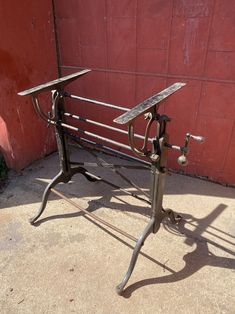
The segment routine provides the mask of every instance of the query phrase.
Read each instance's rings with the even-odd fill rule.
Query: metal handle
[[[180,156],[179,156],[177,160],[180,165],[183,166],[187,166],[188,162],[186,155],[187,155],[189,151],[188,147],[190,139],[193,139],[200,143],[203,143],[205,140],[206,139],[202,136],[196,136],[189,133],[187,133],[186,136],[184,148],[183,154]]]
[[[201,136],[196,136],[189,133],[188,132],[186,136],[188,136],[193,139],[200,143],[204,143],[205,141],[205,137]]]

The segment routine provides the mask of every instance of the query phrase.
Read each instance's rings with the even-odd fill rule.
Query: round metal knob
[[[188,161],[185,155],[180,155],[182,156],[179,156],[177,160],[180,165],[183,166],[187,166],[188,162]]]

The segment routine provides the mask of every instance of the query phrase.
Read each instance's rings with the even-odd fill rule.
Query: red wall
[[[161,110],[173,118],[169,130],[172,143],[182,144],[187,131],[206,136],[206,143],[202,145],[191,144],[190,164],[184,171],[198,175],[206,176],[213,180],[235,184],[235,104],[234,100],[235,92],[235,43],[234,39],[235,27],[235,2],[231,0],[74,0],[55,0],[59,48],[60,69],[63,74],[74,72],[81,68],[89,67],[94,71],[73,84],[72,90],[77,94],[115,103],[127,107],[132,107],[152,94],[177,81],[187,82],[187,86],[169,99]],[[34,113],[29,99],[17,96],[17,92],[57,77],[57,66],[53,20],[52,0],[40,1],[23,0],[6,2],[1,1],[0,20],[1,37],[0,52],[0,150],[4,155],[10,168],[20,169],[55,149],[53,133]],[[78,103],[76,109],[109,124],[120,112],[103,110],[95,114],[92,106]],[[169,166],[178,169],[176,161],[177,153],[169,152]],[[49,102],[43,106],[47,112],[50,106]],[[143,125],[139,124],[139,129],[143,129]]]
[[[42,157],[55,149],[55,144],[53,132],[45,127],[45,124],[37,117],[33,111],[30,99],[17,96],[17,92],[48,80],[57,77],[57,62],[56,58],[53,20],[51,0],[41,1],[21,0],[23,1],[1,1],[0,18],[1,41],[0,46],[0,151],[4,156],[9,167],[17,170],[21,169],[34,160]]]
[[[189,173],[205,176],[217,181],[235,184],[235,84],[235,43],[234,39],[235,29],[235,2],[231,0],[114,0],[80,0],[74,1],[56,0],[56,11],[60,49],[60,68],[63,74],[74,72],[81,68],[90,68],[94,71],[73,85],[73,91],[77,94],[115,103],[123,106],[132,107],[155,92],[159,91],[174,82],[181,81],[186,82],[187,86],[172,97],[162,108],[164,112],[173,118],[170,127],[171,142],[182,145],[187,131],[207,137],[205,145],[191,144],[190,165],[183,170]],[[109,122],[119,113],[102,110],[95,118]],[[94,115],[90,105],[79,105],[75,106],[86,115]],[[176,161],[177,153],[170,152],[169,167],[179,169]]]

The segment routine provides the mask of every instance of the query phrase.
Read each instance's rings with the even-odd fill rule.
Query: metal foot
[[[176,214],[173,210],[169,209],[162,209],[166,218],[167,216],[170,220],[172,224],[176,224],[180,222],[182,220],[182,216],[178,214]]]
[[[121,295],[125,286],[127,283],[132,273],[134,268],[140,251],[142,246],[143,246],[145,240],[148,236],[149,234],[153,232],[153,226],[155,222],[155,217],[152,217],[150,221],[146,227],[143,233],[137,242],[133,252],[129,267],[127,272],[123,280],[116,288],[116,290],[117,294]]]
[[[67,182],[68,180],[64,173],[61,170],[52,180],[47,186],[43,194],[42,198],[42,202],[37,214],[33,217],[29,219],[30,224],[34,225],[35,223],[42,214],[46,206],[47,202],[50,192],[51,188],[52,188],[57,184],[60,182]]]

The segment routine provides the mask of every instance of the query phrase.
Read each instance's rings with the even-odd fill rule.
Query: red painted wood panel
[[[1,1],[0,20],[1,37],[0,52],[0,150],[4,156],[9,167],[17,170],[21,169],[36,159],[41,158],[55,149],[54,135],[36,115],[33,110],[30,99],[18,96],[17,92],[53,78],[57,77],[57,71],[54,34],[53,29],[53,19],[51,1],[47,0],[42,2],[25,0],[13,4],[12,1]],[[47,112],[49,108],[46,103],[42,106]]]
[[[76,93],[101,100],[109,101],[129,108],[170,84],[177,81],[187,82],[187,86],[176,94],[163,105],[161,110],[173,118],[169,128],[171,135],[171,142],[183,145],[185,133],[190,131],[203,135],[207,138],[205,145],[191,144],[190,165],[183,170],[188,173],[206,176],[213,180],[231,184],[235,184],[234,164],[235,160],[234,140],[235,136],[235,107],[234,103],[235,85],[235,45],[234,41],[235,27],[235,2],[231,0],[122,0],[118,1],[112,0],[74,0],[69,3],[64,0],[56,0],[56,9],[60,49],[60,68],[63,73],[70,73],[81,68],[89,67],[94,71],[74,84],[72,90]],[[108,124],[119,112],[103,109],[95,116]],[[76,110],[85,114],[95,115],[90,105],[78,103]],[[177,153],[169,152],[169,166],[179,170],[176,160]],[[143,131],[144,123],[140,122],[139,131]]]

